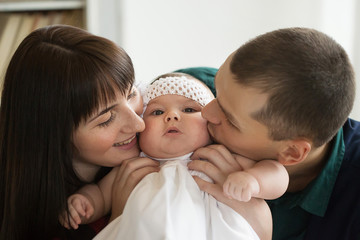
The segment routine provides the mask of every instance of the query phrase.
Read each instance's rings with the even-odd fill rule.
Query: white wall
[[[112,39],[124,48],[134,61],[137,81],[146,82],[163,73],[186,67],[201,66],[219,67],[230,53],[237,49],[240,45],[257,35],[283,27],[310,27],[324,32],[331,36],[346,49],[354,66],[356,73],[360,74],[360,48],[359,44],[360,40],[360,1],[353,0],[246,0],[110,0],[101,0],[101,4],[97,7],[101,21],[98,29],[92,30],[96,33]],[[351,116],[360,120],[360,90],[358,92],[355,106]],[[360,82],[358,77],[357,84],[360,88]],[[95,2],[100,0],[89,0]]]

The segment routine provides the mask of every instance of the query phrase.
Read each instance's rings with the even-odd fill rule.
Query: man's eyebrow
[[[225,109],[223,107],[219,100],[220,99],[216,96],[217,101],[220,108],[223,112],[228,121],[230,121],[232,125],[233,125],[240,130],[241,129],[239,125],[235,119],[232,114],[231,114]],[[214,84],[216,90],[216,77],[219,71],[217,71],[214,78]]]
[[[108,112],[112,109],[118,105],[116,104],[113,105],[103,110],[98,114],[89,120],[88,122],[90,122],[97,118],[98,117]]]
[[[219,71],[218,70],[215,74],[214,79],[214,87],[216,91],[216,77]]]

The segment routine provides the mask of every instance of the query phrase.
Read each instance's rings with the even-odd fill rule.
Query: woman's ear
[[[296,140],[292,140],[286,141],[285,142],[283,149],[280,151],[279,155],[278,160],[282,165],[287,166],[294,165],[299,163],[303,161],[308,155],[311,149],[311,144],[308,140],[304,139],[300,139]]]

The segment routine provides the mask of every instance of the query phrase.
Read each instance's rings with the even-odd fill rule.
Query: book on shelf
[[[60,11],[54,11],[53,13],[52,11],[53,15],[51,19],[51,25],[64,23],[64,14]]]
[[[85,27],[83,16],[83,11],[79,10],[58,10],[54,11],[42,11],[22,12],[4,13],[0,12],[0,86],[9,62],[13,54],[21,42],[28,34],[36,29],[49,25],[60,24],[64,24],[71,25],[83,28]]]
[[[15,52],[15,51],[21,42],[32,30],[33,22],[33,18],[32,14],[28,14],[23,14],[22,17],[21,25],[20,26],[15,39],[13,47],[13,52]]]
[[[0,74],[1,78],[3,78],[5,74],[5,70],[7,67],[9,60],[12,55],[13,45],[19,28],[21,23],[22,18],[22,14],[18,13],[12,13],[14,14],[10,14],[6,21],[6,23],[1,35],[0,42]]]
[[[0,36],[2,36],[3,29],[5,28],[6,22],[9,14],[0,14]]]
[[[81,10],[71,10],[73,11],[68,11],[64,12],[63,24],[77,26],[83,28],[84,28],[84,26],[83,21],[84,23],[83,15]]]

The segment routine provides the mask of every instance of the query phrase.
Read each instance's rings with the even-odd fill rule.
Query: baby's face
[[[156,98],[148,103],[147,108],[143,115],[143,118],[145,122],[145,130],[140,133],[139,143],[142,151],[151,157],[160,158],[170,158],[184,155],[193,151],[200,147],[204,146],[210,142],[210,138],[207,129],[207,122],[201,115],[202,106],[195,101],[183,96],[167,94]]]

